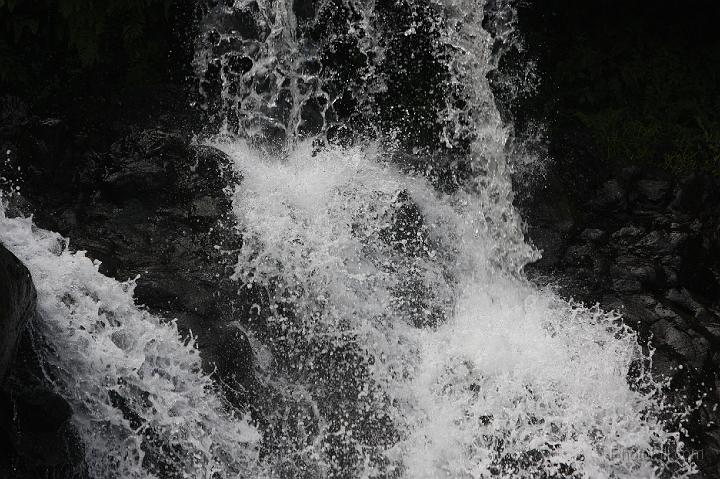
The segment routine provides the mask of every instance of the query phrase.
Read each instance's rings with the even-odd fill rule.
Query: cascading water
[[[538,255],[523,239],[521,220],[512,205],[507,126],[501,121],[487,78],[512,37],[512,9],[504,2],[459,1],[425,2],[256,0],[217,6],[208,13],[196,60],[209,123],[223,131],[206,141],[229,155],[244,180],[231,193],[242,241],[234,276],[246,307],[238,321],[252,343],[259,389],[247,415],[230,405],[201,369],[197,349],[179,336],[177,328],[134,305],[131,284],[105,278],[83,253],[71,253],[60,236],[33,227],[30,219],[0,217],[0,240],[29,266],[38,289],[47,376],[72,404],[93,477],[262,477],[275,478],[686,477],[694,471],[676,432],[666,430],[660,387],[642,366],[646,362],[634,336],[616,314],[569,303],[525,280],[521,268]]]
[[[220,72],[221,82],[213,104],[225,120],[223,134],[210,142],[233,158],[245,181],[234,192],[234,206],[244,239],[235,276],[245,289],[260,291],[249,322],[261,361],[258,368],[274,399],[258,407],[271,432],[264,440],[264,466],[272,477],[649,477],[666,474],[683,475],[692,469],[682,456],[678,435],[664,431],[656,385],[644,371],[633,388],[627,382],[628,369],[643,358],[634,336],[614,314],[567,303],[525,281],[520,270],[538,254],[524,242],[521,221],[512,205],[507,128],[500,119],[487,78],[512,37],[512,10],[506,2],[493,2],[494,36],[481,27],[487,13],[483,2],[326,2],[318,2],[302,22],[295,16],[299,9],[282,2],[253,2],[218,8],[197,64],[208,87],[209,71]],[[418,125],[418,106],[405,108],[407,126],[387,115],[387,93],[404,80],[387,65],[404,64],[396,49],[410,47],[401,57],[423,56],[423,40],[428,38],[442,74],[434,88],[444,92],[430,123],[437,128],[429,146],[402,140]],[[433,189],[433,162],[440,156],[463,158],[442,164],[445,169],[462,169],[454,188]],[[253,36],[216,22],[221,17],[259,21],[266,32]],[[358,79],[341,76],[331,53],[352,51]],[[433,159],[420,168],[406,168],[396,160],[404,154]],[[351,142],[330,135],[343,122],[357,134]],[[407,19],[390,18],[397,7],[407,9]],[[314,130],[304,127],[307,118],[321,118]],[[416,49],[396,38],[417,38]],[[349,96],[354,109],[343,114]],[[411,70],[400,74],[413,82]],[[332,34],[317,38],[318,29]]]
[[[174,323],[165,323],[134,305],[133,282],[120,283],[99,273],[98,265],[81,252],[71,253],[65,240],[57,234],[35,228],[30,218],[7,218],[3,206],[0,216],[0,241],[22,260],[31,272],[38,291],[38,312],[44,319],[36,324],[38,334],[47,343],[43,352],[48,378],[73,407],[75,424],[83,438],[90,477],[117,478],[226,477],[254,477],[248,473],[256,460],[259,434],[244,416],[228,405],[216,393],[212,381],[202,373],[199,355],[192,342],[181,338]]]

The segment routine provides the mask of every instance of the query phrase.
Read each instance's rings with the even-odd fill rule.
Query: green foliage
[[[526,35],[544,79],[537,102],[528,105],[537,113],[520,113],[550,120],[553,137],[560,143],[567,142],[568,132],[586,130],[594,142],[577,135],[574,140],[586,143],[586,151],[600,151],[604,165],[611,169],[632,165],[665,167],[683,174],[698,168],[720,176],[720,38],[717,34],[717,26],[720,21],[720,6],[700,5],[696,2],[681,6],[668,2],[629,2],[625,0],[600,0],[592,2],[578,2],[574,0],[527,0],[520,16],[522,33]]]
[[[557,77],[562,79],[563,86],[571,95],[575,95],[575,115],[592,133],[602,153],[610,164],[621,166],[628,164],[664,166],[681,174],[698,168],[720,175],[720,96],[717,89],[720,79],[720,57],[714,48],[692,51],[678,42],[649,34],[621,31],[605,37],[602,44],[585,44],[558,67]]]

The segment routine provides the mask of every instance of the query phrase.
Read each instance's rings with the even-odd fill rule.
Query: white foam
[[[211,379],[202,373],[199,355],[192,342],[181,338],[174,322],[164,321],[136,306],[133,299],[134,282],[121,283],[98,273],[99,263],[94,263],[81,252],[72,253],[67,248],[67,241],[55,233],[36,228],[30,218],[7,218],[3,205],[0,209],[0,241],[24,262],[31,273],[38,292],[38,309],[41,319],[33,325],[49,346],[43,353],[46,368],[58,392],[69,401],[74,411],[73,419],[85,444],[87,461],[91,477],[116,478],[164,477],[157,460],[167,461],[168,472],[186,477],[254,477],[252,471],[257,458],[256,444],[261,436],[244,415],[232,410],[216,392]],[[156,475],[146,466],[155,464]],[[132,411],[128,416],[120,408]]]
[[[237,276],[257,287],[272,284],[276,293],[271,302],[291,296],[295,317],[277,313],[275,320],[300,328],[307,337],[347,338],[347,334],[373,361],[368,389],[380,387],[390,401],[371,405],[386,408],[400,439],[382,451],[382,457],[409,478],[536,477],[541,473],[562,476],[572,471],[580,477],[655,477],[669,471],[681,478],[694,469],[679,452],[679,434],[666,431],[658,418],[663,409],[658,395],[636,393],[626,379],[632,361],[642,357],[634,335],[619,323],[617,315],[564,302],[549,291],[539,290],[497,258],[504,239],[496,235],[483,199],[462,192],[452,196],[439,195],[421,179],[401,175],[370,149],[328,149],[313,154],[306,144],[281,160],[264,158],[238,141],[215,142],[234,160],[245,179],[235,192],[233,204],[246,240],[238,259]],[[383,241],[381,232],[391,219],[394,199],[404,190],[421,210],[433,254],[406,256]],[[401,306],[412,298],[396,294],[409,277],[419,277],[423,292],[445,308],[447,320],[435,328],[413,326]],[[389,467],[368,453],[360,478]],[[319,401],[323,398],[322,385],[291,377]],[[353,447],[376,451],[371,440],[348,438]],[[305,367],[312,369],[313,356],[304,355]],[[533,255],[528,248],[517,253]]]

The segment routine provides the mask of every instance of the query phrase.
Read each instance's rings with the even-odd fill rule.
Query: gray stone
[[[645,233],[645,229],[641,227],[637,227],[632,225],[623,227],[614,232],[611,236],[612,239],[617,240],[637,238]]]
[[[686,331],[690,329],[687,323],[677,312],[672,309],[661,303],[657,303],[654,309],[655,314],[661,319],[669,321],[682,330]]]
[[[616,304],[620,304],[618,310],[622,313],[626,320],[631,322],[652,324],[659,320],[653,309],[656,303],[655,299],[649,296],[643,295],[634,295],[618,300]]]
[[[668,182],[660,180],[641,180],[637,182],[637,188],[640,194],[645,198],[653,202],[660,202],[666,199],[670,191],[670,186]]]
[[[694,337],[690,334],[680,330],[667,320],[661,319],[653,324],[651,329],[654,335],[653,342],[669,346],[675,352],[694,367],[699,368],[707,357],[709,349],[709,343],[701,341],[705,338]]]
[[[73,412],[67,401],[52,390],[41,367],[34,348],[39,340],[32,340],[26,326],[31,320],[42,320],[36,317],[36,291],[28,269],[9,251],[0,244],[0,326],[2,330],[0,336],[0,442],[5,449],[0,457],[0,477],[34,478],[39,477],[83,477],[82,460],[82,447],[73,440],[75,432],[70,420]]]
[[[673,210],[685,213],[696,213],[704,207],[712,202],[717,200],[718,192],[717,181],[707,175],[701,174],[692,174],[683,180],[670,206]]]
[[[624,206],[626,193],[624,189],[618,180],[613,179],[604,183],[599,190],[594,201],[596,205],[602,208],[611,208],[613,209]]]
[[[581,240],[599,243],[603,243],[607,241],[608,235],[606,231],[599,229],[590,228],[583,230],[580,236]]]
[[[592,248],[588,245],[575,245],[568,248],[565,255],[564,260],[567,264],[579,265],[588,263],[588,261],[592,255]]]
[[[211,218],[220,218],[223,212],[222,201],[218,198],[213,197],[206,195],[196,199],[193,203],[192,214],[195,216]]]
[[[695,300],[687,289],[683,288],[681,289],[673,288],[667,292],[666,297],[669,300],[683,307],[691,312],[695,314],[702,309],[701,304]]]
[[[651,231],[638,242],[635,246],[654,255],[665,254],[669,253],[673,251],[673,243],[669,235],[663,231]],[[678,234],[677,232],[672,234]]]
[[[614,278],[612,281],[612,286],[614,291],[621,293],[635,293],[639,292],[643,289],[641,283],[638,279],[632,278]]]

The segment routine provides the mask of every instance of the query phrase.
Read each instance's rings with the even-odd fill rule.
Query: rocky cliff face
[[[226,191],[242,180],[230,169],[229,160],[223,153],[210,147],[192,144],[187,116],[174,111],[166,116],[154,116],[154,121],[110,129],[100,143],[88,140],[82,132],[61,121],[26,115],[0,129],[0,143],[8,155],[7,161],[18,178],[12,179],[23,185],[11,208],[15,214],[33,214],[36,225],[61,233],[69,238],[71,250],[86,250],[89,256],[102,262],[100,271],[121,281],[138,277],[135,293],[138,302],[168,319],[177,319],[179,328],[184,334],[193,334],[202,350],[207,372],[214,372],[229,385],[228,390],[238,401],[252,390],[251,354],[247,338],[232,323],[238,319],[238,283],[229,279],[236,258],[232,253],[240,248],[242,240],[236,229]]]
[[[698,461],[709,478],[720,474],[720,418],[718,411],[720,396],[720,225],[720,185],[717,179],[697,172],[679,180],[666,171],[626,168],[619,176],[599,177],[587,191],[570,194],[562,188],[564,181],[551,177],[546,188],[537,194],[538,203],[525,206],[530,238],[545,252],[543,259],[529,269],[537,281],[554,283],[565,296],[621,312],[626,323],[633,327],[646,347],[654,350],[652,367],[656,374],[667,378],[666,394],[680,410],[691,410],[683,429],[693,445],[699,450]]]

